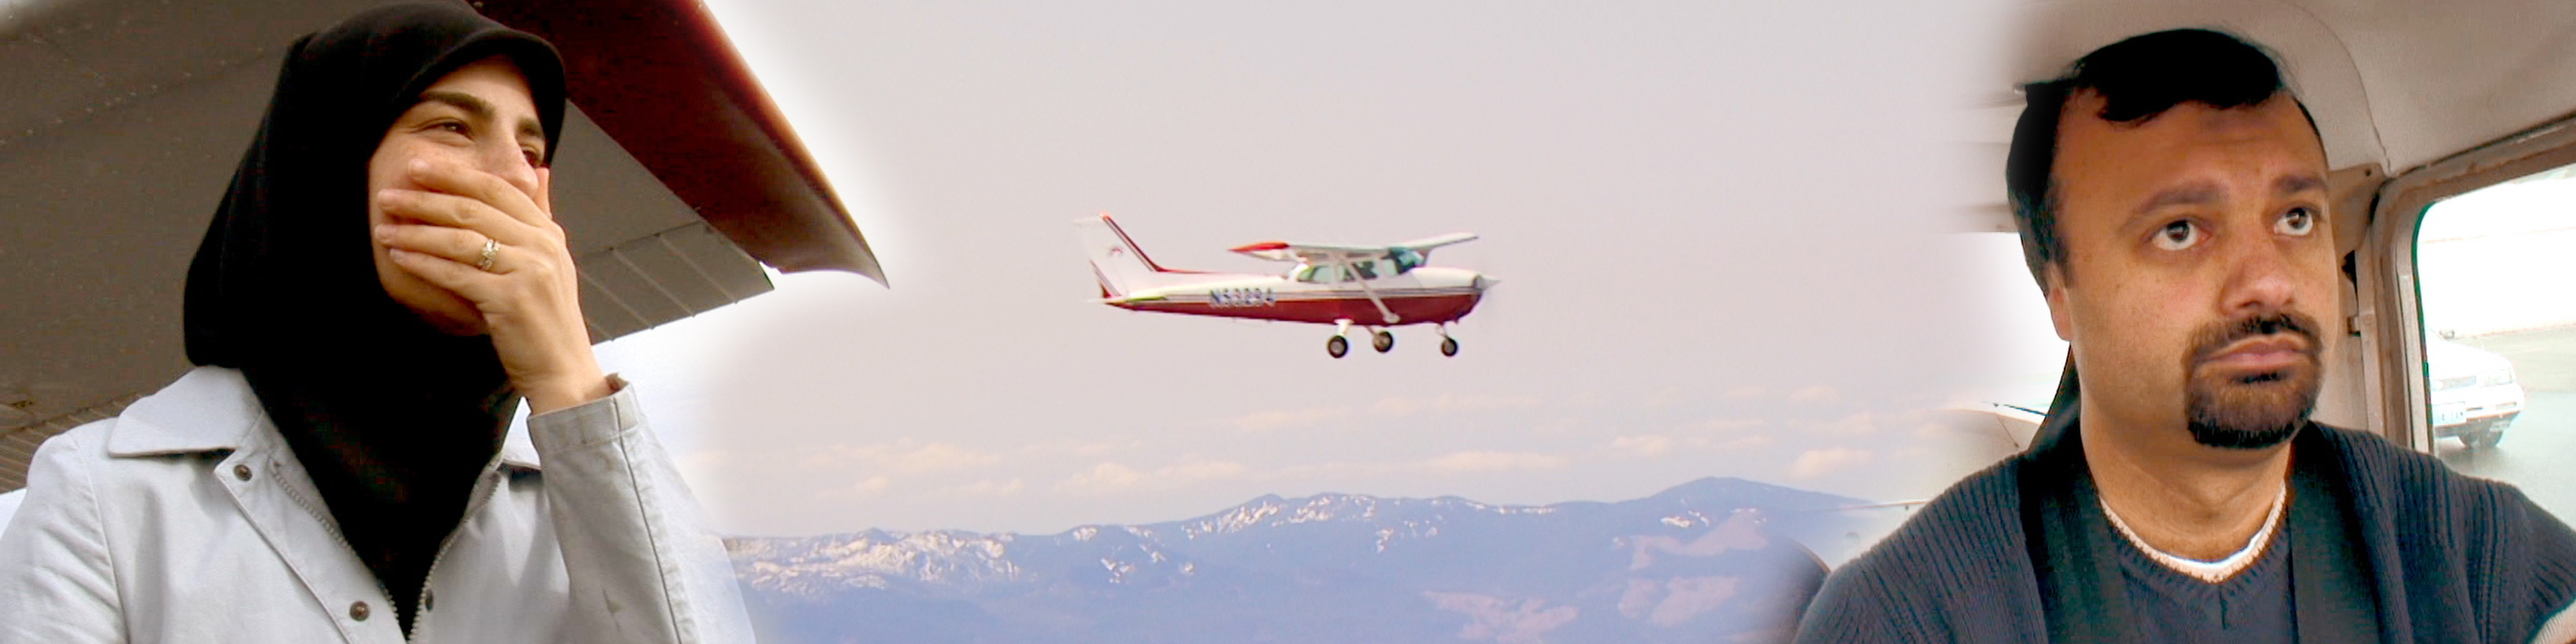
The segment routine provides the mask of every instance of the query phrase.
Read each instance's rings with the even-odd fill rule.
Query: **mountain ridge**
[[[1145,524],[1088,524],[1049,534],[869,530],[804,537],[737,537],[726,541],[768,641],[1168,641],[1187,624],[1216,628],[1257,626],[1250,641],[1658,641],[1683,633],[1749,636],[1756,642],[1784,632],[1822,577],[1824,565],[1805,544],[1847,535],[1850,521],[1840,510],[1866,501],[1729,477],[1703,477],[1640,499],[1525,505],[1489,504],[1460,497],[1398,498],[1331,492],[1295,497],[1267,494],[1202,516]],[[1375,617],[1321,630],[1293,616],[1339,614]],[[855,629],[875,637],[844,638]]]

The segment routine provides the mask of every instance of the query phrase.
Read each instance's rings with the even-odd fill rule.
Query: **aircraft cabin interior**
[[[2513,483],[2559,516],[2576,516],[2576,482],[2551,464],[2576,436],[2576,64],[2576,3],[2497,0],[2459,3],[2335,0],[2271,2],[2077,2],[2034,5],[2017,32],[2028,35],[2013,54],[2017,83],[2052,78],[2083,53],[2133,35],[2174,28],[2216,27],[2270,47],[2318,126],[2331,170],[2332,228],[2344,259],[2339,348],[2329,353],[2325,389],[2314,416],[2320,422],[2369,431],[2408,448],[2435,455],[2462,472]],[[1990,108],[2003,126],[1988,144],[1999,177],[2011,122],[2022,104],[2018,93]],[[1997,189],[1987,231],[2012,231],[2011,215]]]

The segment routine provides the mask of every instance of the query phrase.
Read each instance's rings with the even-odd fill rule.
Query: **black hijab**
[[[299,40],[289,50],[270,105],[191,265],[185,287],[185,347],[193,364],[239,368],[314,485],[348,543],[386,588],[406,632],[435,552],[461,521],[476,476],[495,457],[519,403],[488,337],[445,335],[386,294],[375,273],[366,214],[368,162],[397,117],[415,104],[422,90],[461,66],[492,56],[508,56],[526,75],[552,155],[564,112],[562,64],[550,44],[453,4],[424,4],[381,7]]]

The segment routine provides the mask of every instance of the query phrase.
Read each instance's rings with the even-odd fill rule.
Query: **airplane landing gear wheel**
[[[1394,345],[1395,339],[1390,331],[1380,330],[1373,333],[1372,344],[1374,349],[1381,354],[1391,351]]]
[[[1440,346],[1440,352],[1445,356],[1453,357],[1458,353],[1459,345],[1457,341],[1453,338],[1444,338]]]
[[[1337,359],[1345,356],[1349,349],[1349,342],[1345,337],[1339,336],[1334,336],[1328,340],[1326,346],[1328,354],[1332,357]]]

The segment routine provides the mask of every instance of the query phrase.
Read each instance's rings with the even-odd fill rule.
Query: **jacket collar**
[[[128,406],[115,421],[105,446],[111,457],[136,457],[231,451],[273,441],[276,431],[241,372],[231,368],[198,366],[167,387]],[[539,469],[539,460],[521,425],[513,427],[498,456],[502,465],[527,470]]]

